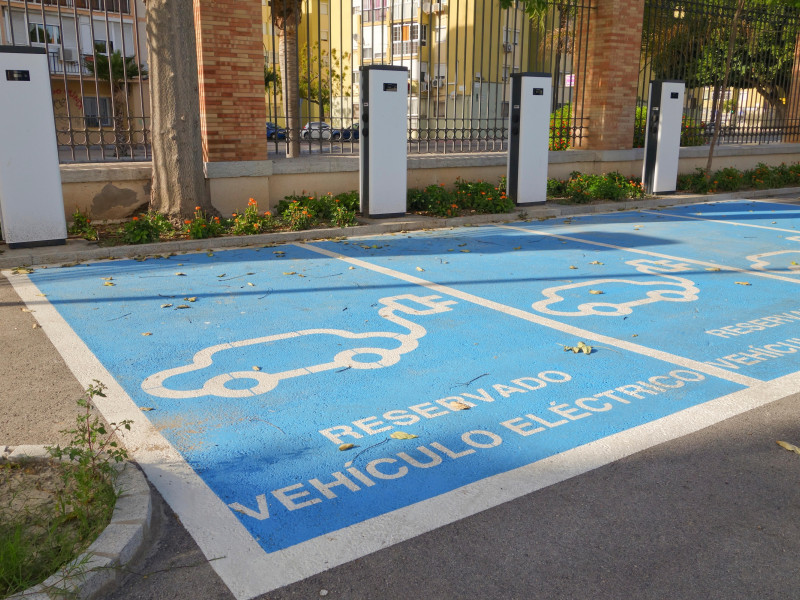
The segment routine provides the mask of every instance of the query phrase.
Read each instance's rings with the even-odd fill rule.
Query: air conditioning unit
[[[506,53],[512,52],[513,48],[513,44],[507,42],[503,44],[503,48]]]
[[[431,2],[427,1],[422,3],[422,12],[426,14],[430,14],[431,12]]]
[[[441,2],[434,2],[432,5],[431,12],[435,13],[439,13],[445,11],[447,8],[447,2],[443,2],[439,1]]]
[[[438,78],[434,78],[430,83],[431,87],[436,88],[440,87],[444,82]]]
[[[77,62],[77,50],[72,48],[67,48],[61,47],[59,50],[59,57],[62,62]]]

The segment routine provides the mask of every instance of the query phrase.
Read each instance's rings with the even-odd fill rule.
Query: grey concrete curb
[[[542,206],[528,207],[503,214],[474,215],[452,218],[441,218],[412,215],[380,220],[362,218],[357,226],[335,229],[319,229],[214,238],[203,240],[182,240],[139,245],[102,248],[84,240],[69,239],[66,245],[23,249],[6,249],[0,256],[0,269],[28,266],[65,264],[71,266],[78,262],[110,260],[241,247],[256,246],[346,237],[358,237],[427,229],[506,222],[528,219],[543,219],[644,209],[653,209],[690,204],[717,202],[734,199],[754,199],[781,196],[800,195],[800,187],[795,187],[706,195],[677,195],[659,196],[622,202],[591,204],[563,205],[548,203]]]
[[[109,524],[100,535],[74,563],[87,560],[79,575],[67,577],[63,569],[39,584],[9,598],[9,600],[56,600],[66,595],[84,600],[93,600],[101,598],[121,580],[123,574],[120,568],[129,562],[142,547],[149,533],[152,511],[150,489],[144,476],[135,464],[128,462],[120,464],[115,488],[119,495]],[[3,447],[0,453],[0,459],[15,460],[26,458],[41,460],[48,456],[44,446],[21,445],[13,447]]]

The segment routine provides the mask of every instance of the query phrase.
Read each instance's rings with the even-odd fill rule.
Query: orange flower
[[[271,216],[271,212],[269,211],[265,211],[264,214],[264,216]]]
[[[232,217],[236,217],[238,216],[237,213],[233,212],[235,213],[232,213]]]
[[[185,220],[184,221],[185,224],[190,224],[191,222],[191,220],[187,219]]]
[[[260,223],[256,222],[258,223],[254,223],[253,226],[255,228],[260,228]]]
[[[133,217],[132,219],[133,221],[137,221],[140,219],[137,217]]]
[[[196,211],[200,211],[201,209],[201,207],[200,206],[196,206],[195,209]]]
[[[250,198],[248,202],[248,205],[251,206],[256,204],[256,200],[255,202],[254,198]]]

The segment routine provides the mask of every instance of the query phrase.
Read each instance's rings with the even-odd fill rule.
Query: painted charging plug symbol
[[[193,398],[210,395],[227,398],[250,397],[270,392],[284,379],[310,375],[330,370],[346,368],[361,369],[376,369],[388,367],[398,363],[403,355],[418,348],[418,340],[426,335],[426,328],[399,315],[424,316],[448,312],[456,302],[451,300],[441,301],[439,295],[423,296],[407,294],[380,299],[379,303],[384,305],[377,314],[390,322],[407,329],[408,333],[383,332],[379,331],[359,333],[337,329],[307,329],[211,346],[196,353],[191,364],[162,371],[146,378],[140,387],[150,395],[166,398]],[[359,347],[338,352],[330,362],[315,364],[275,373],[259,371],[237,371],[220,374],[207,379],[201,387],[187,390],[170,388],[164,384],[171,378],[210,368],[214,362],[214,355],[218,352],[310,336],[322,336],[326,335],[355,340],[375,338],[391,339],[399,342],[399,346],[391,349],[379,347]],[[238,380],[253,382],[251,386],[244,388],[231,388],[228,384]],[[417,308],[405,303],[415,303],[423,308]]]

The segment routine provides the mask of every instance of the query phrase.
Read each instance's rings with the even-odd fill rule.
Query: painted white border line
[[[276,568],[268,556],[229,509],[190,467],[179,453],[152,425],[143,413],[47,299],[36,295],[41,292],[26,275],[12,275],[10,271],[1,271],[35,317],[80,384],[85,388],[97,379],[107,386],[106,398],[97,397],[94,404],[108,422],[119,422],[127,418],[133,421],[130,432],[125,432],[123,439],[125,446],[190,532],[215,570],[238,600],[248,599],[266,591],[252,581],[254,572],[267,572]]]
[[[558,331],[605,344],[711,375],[715,377],[750,387],[760,384],[762,380],[746,376],[698,361],[624,340],[608,336],[570,325],[526,311],[487,299],[450,287],[351,257],[311,244],[295,243],[296,246],[398,279],[427,288],[438,293],[450,296]]]
[[[644,209],[640,209],[636,212],[655,215],[667,215],[681,219],[701,221],[726,224],[732,226],[747,227],[798,234],[800,234],[800,230],[796,229],[789,229],[739,222],[735,220],[731,220],[704,218],[696,216],[681,215],[670,212],[666,209],[659,211]],[[732,200],[731,201],[719,202],[712,204],[726,204],[736,202]],[[754,200],[750,202],[758,202],[764,204],[772,204],[762,200]],[[693,205],[684,205],[688,207]]]
[[[800,284],[800,279],[787,277],[777,274],[725,265],[720,263],[709,262],[650,251],[580,238],[569,235],[553,233],[517,226],[498,224],[495,227],[528,233],[529,234],[566,240],[633,253],[676,261],[738,273]]]

